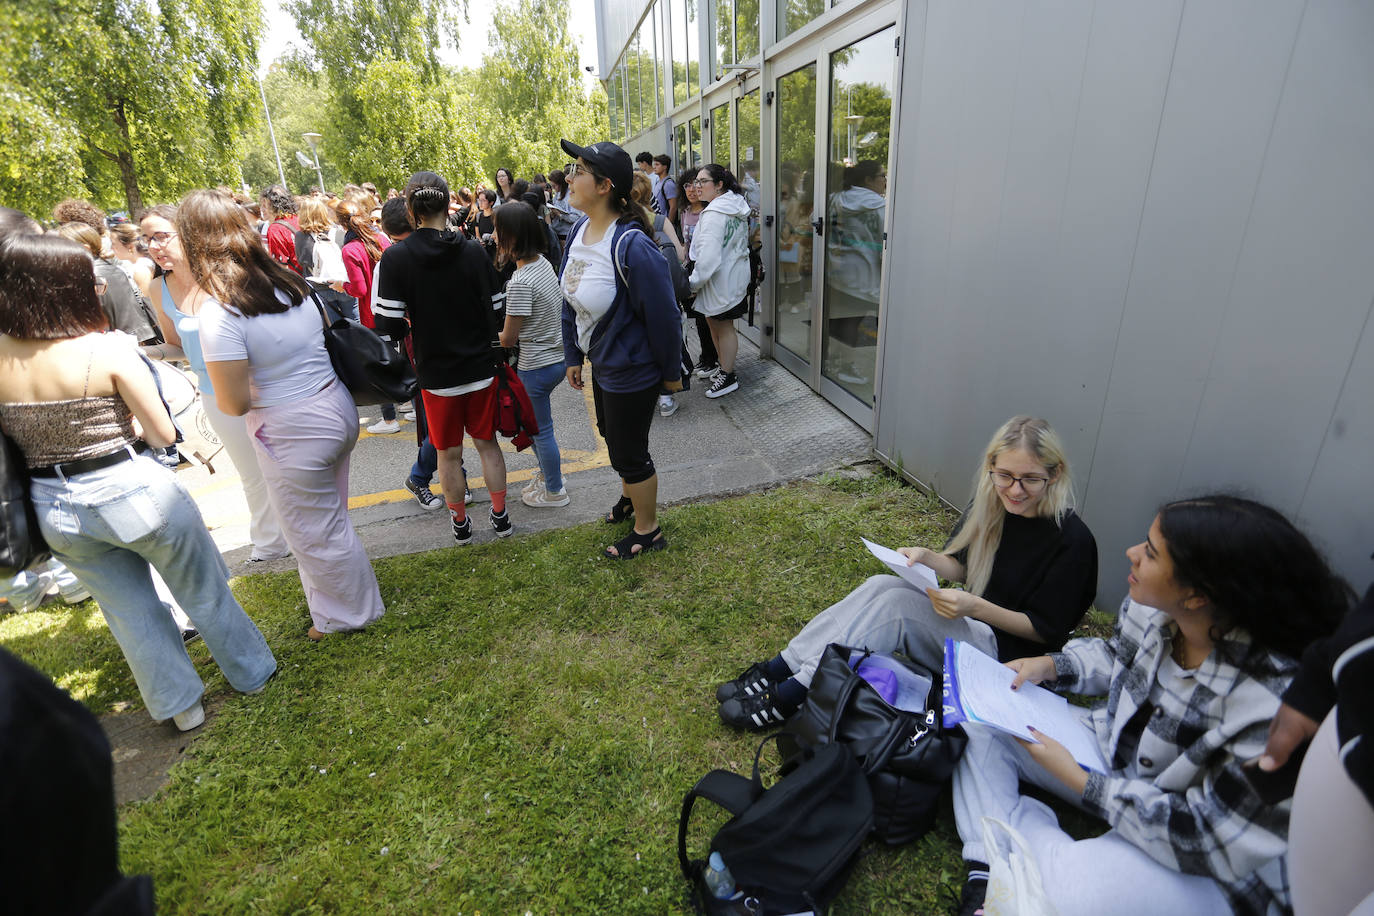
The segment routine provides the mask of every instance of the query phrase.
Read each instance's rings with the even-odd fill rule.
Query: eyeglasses
[[[141,241],[147,246],[151,248],[153,245],[164,246],[173,238],[177,236],[178,232],[157,232],[150,235],[141,237]]]
[[[1005,490],[1010,488],[1017,483],[1020,483],[1024,492],[1031,495],[1042,492],[1049,481],[1047,477],[1033,476],[1023,476],[1019,477],[1002,470],[993,469],[988,472],[996,488]]]

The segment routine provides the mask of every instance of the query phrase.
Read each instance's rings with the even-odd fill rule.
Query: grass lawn
[[[600,523],[476,546],[380,560],[375,564],[388,614],[368,631],[312,644],[303,637],[309,619],[295,572],[235,580],[235,591],[277,655],[281,671],[262,696],[244,697],[230,690],[200,642],[191,652],[217,711],[157,797],[121,810],[121,860],[126,872],[152,874],[161,913],[669,913],[683,910],[687,895],[676,861],[676,826],[682,797],[700,775],[718,766],[744,773],[758,738],[729,731],[717,720],[713,689],[749,662],[772,655],[815,613],[882,568],[858,542],[861,534],[883,543],[940,546],[955,517],[936,502],[882,474],[860,479],[837,475],[744,497],[671,509],[663,518],[669,551],[617,564],[597,557],[612,529]],[[93,602],[0,619],[0,643],[44,670],[98,714],[141,704],[126,665]],[[897,849],[869,847],[835,908],[838,913],[932,913],[946,911],[963,877],[948,803],[937,829],[916,843]],[[723,814],[701,802],[693,844],[699,855]]]

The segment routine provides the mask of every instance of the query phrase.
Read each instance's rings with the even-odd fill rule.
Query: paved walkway
[[[720,497],[760,489],[870,457],[872,437],[775,362],[760,359],[756,349],[743,341],[737,371],[742,384],[739,391],[713,401],[704,396],[705,385],[695,380],[691,391],[679,395],[680,410],[669,418],[655,417],[650,448],[660,473],[660,499],[667,504]],[[400,433],[383,436],[363,435],[353,455],[350,477],[352,519],[371,558],[445,548],[453,544],[447,511],[423,511],[402,485],[415,455],[413,427],[404,423]],[[532,451],[513,453],[506,441],[511,513],[519,533],[574,525],[600,517],[619,496],[619,481],[608,462],[604,443],[593,429],[589,387],[581,394],[561,385],[554,395],[555,424],[572,504],[564,509],[528,509],[517,496],[536,467]],[[168,770],[200,732],[179,735],[172,725],[153,723],[143,709],[103,717],[102,722],[113,748],[117,802],[148,798],[164,784]],[[236,473],[226,460],[215,475],[198,466],[178,472],[200,505],[216,541],[237,576],[295,568],[292,559],[247,565],[247,515]],[[473,452],[468,468],[481,520],[487,499]],[[473,527],[479,542],[494,537],[486,525]],[[206,712],[213,717],[215,703],[211,698]]]

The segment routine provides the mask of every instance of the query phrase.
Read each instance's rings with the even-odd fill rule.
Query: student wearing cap
[[[622,479],[622,495],[605,519],[612,524],[634,519],[631,532],[604,551],[607,558],[626,559],[668,546],[656,519],[657,475],[648,447],[648,435],[661,386],[670,392],[681,390],[680,323],[667,265],[651,238],[652,216],[631,200],[633,168],[629,155],[615,143],[601,142],[582,148],[563,139],[561,148],[576,160],[568,173],[572,205],[586,214],[571,230],[562,269],[564,351],[568,382],[576,391],[583,388],[583,362],[590,357],[593,369],[593,399],[598,429],[606,442],[612,465]]]

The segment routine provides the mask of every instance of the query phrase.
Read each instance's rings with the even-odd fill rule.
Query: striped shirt
[[[1237,914],[1285,913],[1290,907],[1285,858],[1291,800],[1272,806],[1260,800],[1241,770],[1242,763],[1261,755],[1282,694],[1298,669],[1295,660],[1254,647],[1245,631],[1234,629],[1219,640],[1198,669],[1181,669],[1170,656],[1177,625],[1164,613],[1126,599],[1110,640],[1077,638],[1053,655],[1058,675],[1055,689],[1106,698],[1095,703],[1090,717],[1109,772],[1090,774],[1082,799],[1089,809],[1105,819],[1117,833],[1158,862],[1183,873],[1216,879]]]
[[[531,263],[519,268],[514,272],[506,286],[506,315],[526,318],[519,335],[520,351],[517,369],[527,371],[562,363],[564,359],[561,322],[563,298],[559,278],[547,259],[539,256]]]

